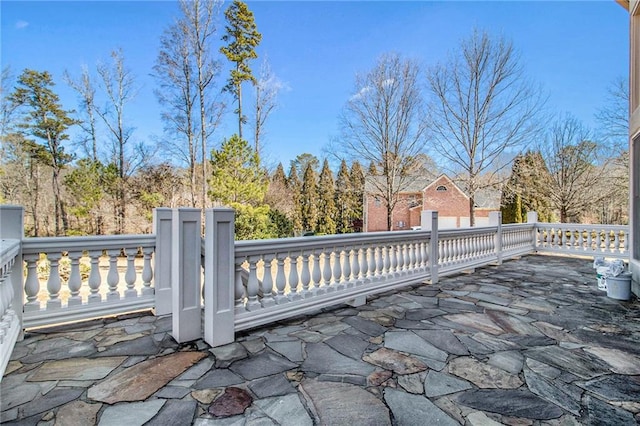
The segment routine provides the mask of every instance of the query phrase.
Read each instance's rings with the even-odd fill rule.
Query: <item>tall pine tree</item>
[[[334,180],[332,171],[330,170],[328,161],[325,158],[320,175],[318,185],[318,207],[317,232],[323,234],[336,234],[336,222],[335,220],[336,212]]]
[[[246,118],[242,112],[242,83],[246,81],[256,84],[256,80],[249,65],[249,60],[257,58],[256,48],[261,41],[262,36],[258,31],[255,23],[253,14],[245,3],[238,0],[234,0],[225,12],[227,22],[226,33],[221,39],[229,45],[221,47],[220,51],[226,56],[229,61],[235,64],[235,69],[232,69],[225,90],[233,94],[238,106],[235,112],[238,114],[238,136],[242,140],[242,124],[246,123]]]
[[[363,215],[363,208],[365,185],[365,174],[361,165],[357,160],[352,164],[350,173],[352,192],[351,203],[352,209],[351,226],[355,232],[361,232],[364,218]]]
[[[353,190],[350,173],[345,160],[342,160],[336,181],[335,191],[336,219],[336,228],[337,233],[348,233],[353,231],[352,226],[352,218],[354,214],[353,209],[352,196]]]
[[[293,206],[290,217],[293,227],[294,234],[300,234],[303,230],[302,219],[301,214],[302,210],[301,205],[301,196],[302,184],[297,173],[295,165],[291,164],[289,174],[287,180],[287,187],[291,195]]]
[[[308,165],[305,170],[300,193],[300,207],[301,225],[303,230],[315,232],[318,224],[318,195],[317,174],[311,165]]]

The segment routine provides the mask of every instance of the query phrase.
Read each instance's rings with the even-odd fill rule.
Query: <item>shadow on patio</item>
[[[532,255],[497,266],[483,267],[472,273],[442,278],[437,285],[419,285],[369,298],[367,305],[356,308],[344,306],[238,334],[234,344],[211,349],[202,340],[179,346],[170,336],[171,318],[139,314],[29,332],[16,346],[1,385],[1,422],[8,424],[63,424],[138,425],[351,424],[445,425],[538,424],[560,425],[583,424],[635,424],[640,414],[640,307],[637,302],[618,302],[596,288],[595,273],[589,260]]]

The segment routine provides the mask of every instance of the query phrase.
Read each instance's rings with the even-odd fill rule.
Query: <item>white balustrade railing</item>
[[[0,241],[0,378],[8,363],[11,353],[21,331],[21,327],[18,309],[22,308],[19,306],[15,306],[15,292],[10,278],[15,268],[20,268],[20,259],[19,259],[21,243],[20,239],[4,239]]]
[[[26,267],[24,315],[24,327],[32,327],[103,316],[154,307],[152,256],[156,245],[155,235],[121,235],[113,236],[25,238],[22,243],[23,259]]]
[[[473,268],[493,262],[498,261],[498,253],[496,249],[496,241],[497,227],[485,227],[481,228],[468,228],[447,230],[438,232],[439,257],[439,273],[450,273]]]
[[[598,256],[624,258],[628,258],[629,254],[629,227],[620,225],[559,224],[536,223],[535,250],[539,252],[545,252],[589,256]]]
[[[523,224],[512,224],[502,225],[501,230],[502,241],[501,248],[502,257],[506,258],[523,255],[533,252],[535,248],[535,225],[532,223],[525,223]]]

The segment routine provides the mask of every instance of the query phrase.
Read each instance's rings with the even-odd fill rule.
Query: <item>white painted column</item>
[[[233,209],[223,208],[215,208],[205,210],[205,253],[204,294],[205,304],[204,337],[205,342],[214,347],[232,343],[235,337],[234,293],[235,261],[235,250],[234,221],[235,213]]]
[[[193,208],[172,209],[172,260],[171,265],[172,307],[172,335],[178,343],[196,340],[202,337],[201,314],[201,210]]]
[[[154,266],[155,314],[158,316],[170,314],[172,311],[172,291],[171,287],[172,273],[172,212],[170,208],[157,208],[153,210],[153,227],[156,237],[156,243],[154,257]]]
[[[502,264],[503,257],[502,248],[502,211],[490,211],[489,214],[489,226],[496,226],[497,230],[495,236],[495,249],[497,258],[497,262],[499,265]]]
[[[24,282],[22,262],[22,250],[21,247],[16,257],[16,261],[6,284],[12,285],[13,289],[13,295],[11,307],[19,325],[18,340],[22,340],[23,336],[23,311],[24,289]],[[24,237],[24,209],[22,206],[10,205],[0,205],[0,239],[15,239],[22,240]]]
[[[421,212],[421,225],[422,231],[430,231],[429,258],[429,265],[431,281],[432,285],[438,283],[439,244],[438,241],[438,211],[425,210]]]

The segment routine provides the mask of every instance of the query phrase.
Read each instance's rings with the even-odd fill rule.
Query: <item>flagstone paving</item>
[[[630,425],[640,423],[640,302],[616,302],[597,289],[595,275],[589,260],[544,256],[528,256],[499,265],[482,268],[472,273],[442,278],[437,285],[423,284],[369,298],[368,304],[355,308],[344,305],[237,335],[236,343],[212,349],[201,340],[179,345],[170,336],[171,318],[142,313],[28,332],[16,347],[0,386],[0,423],[10,425],[282,425],[500,425]]]

